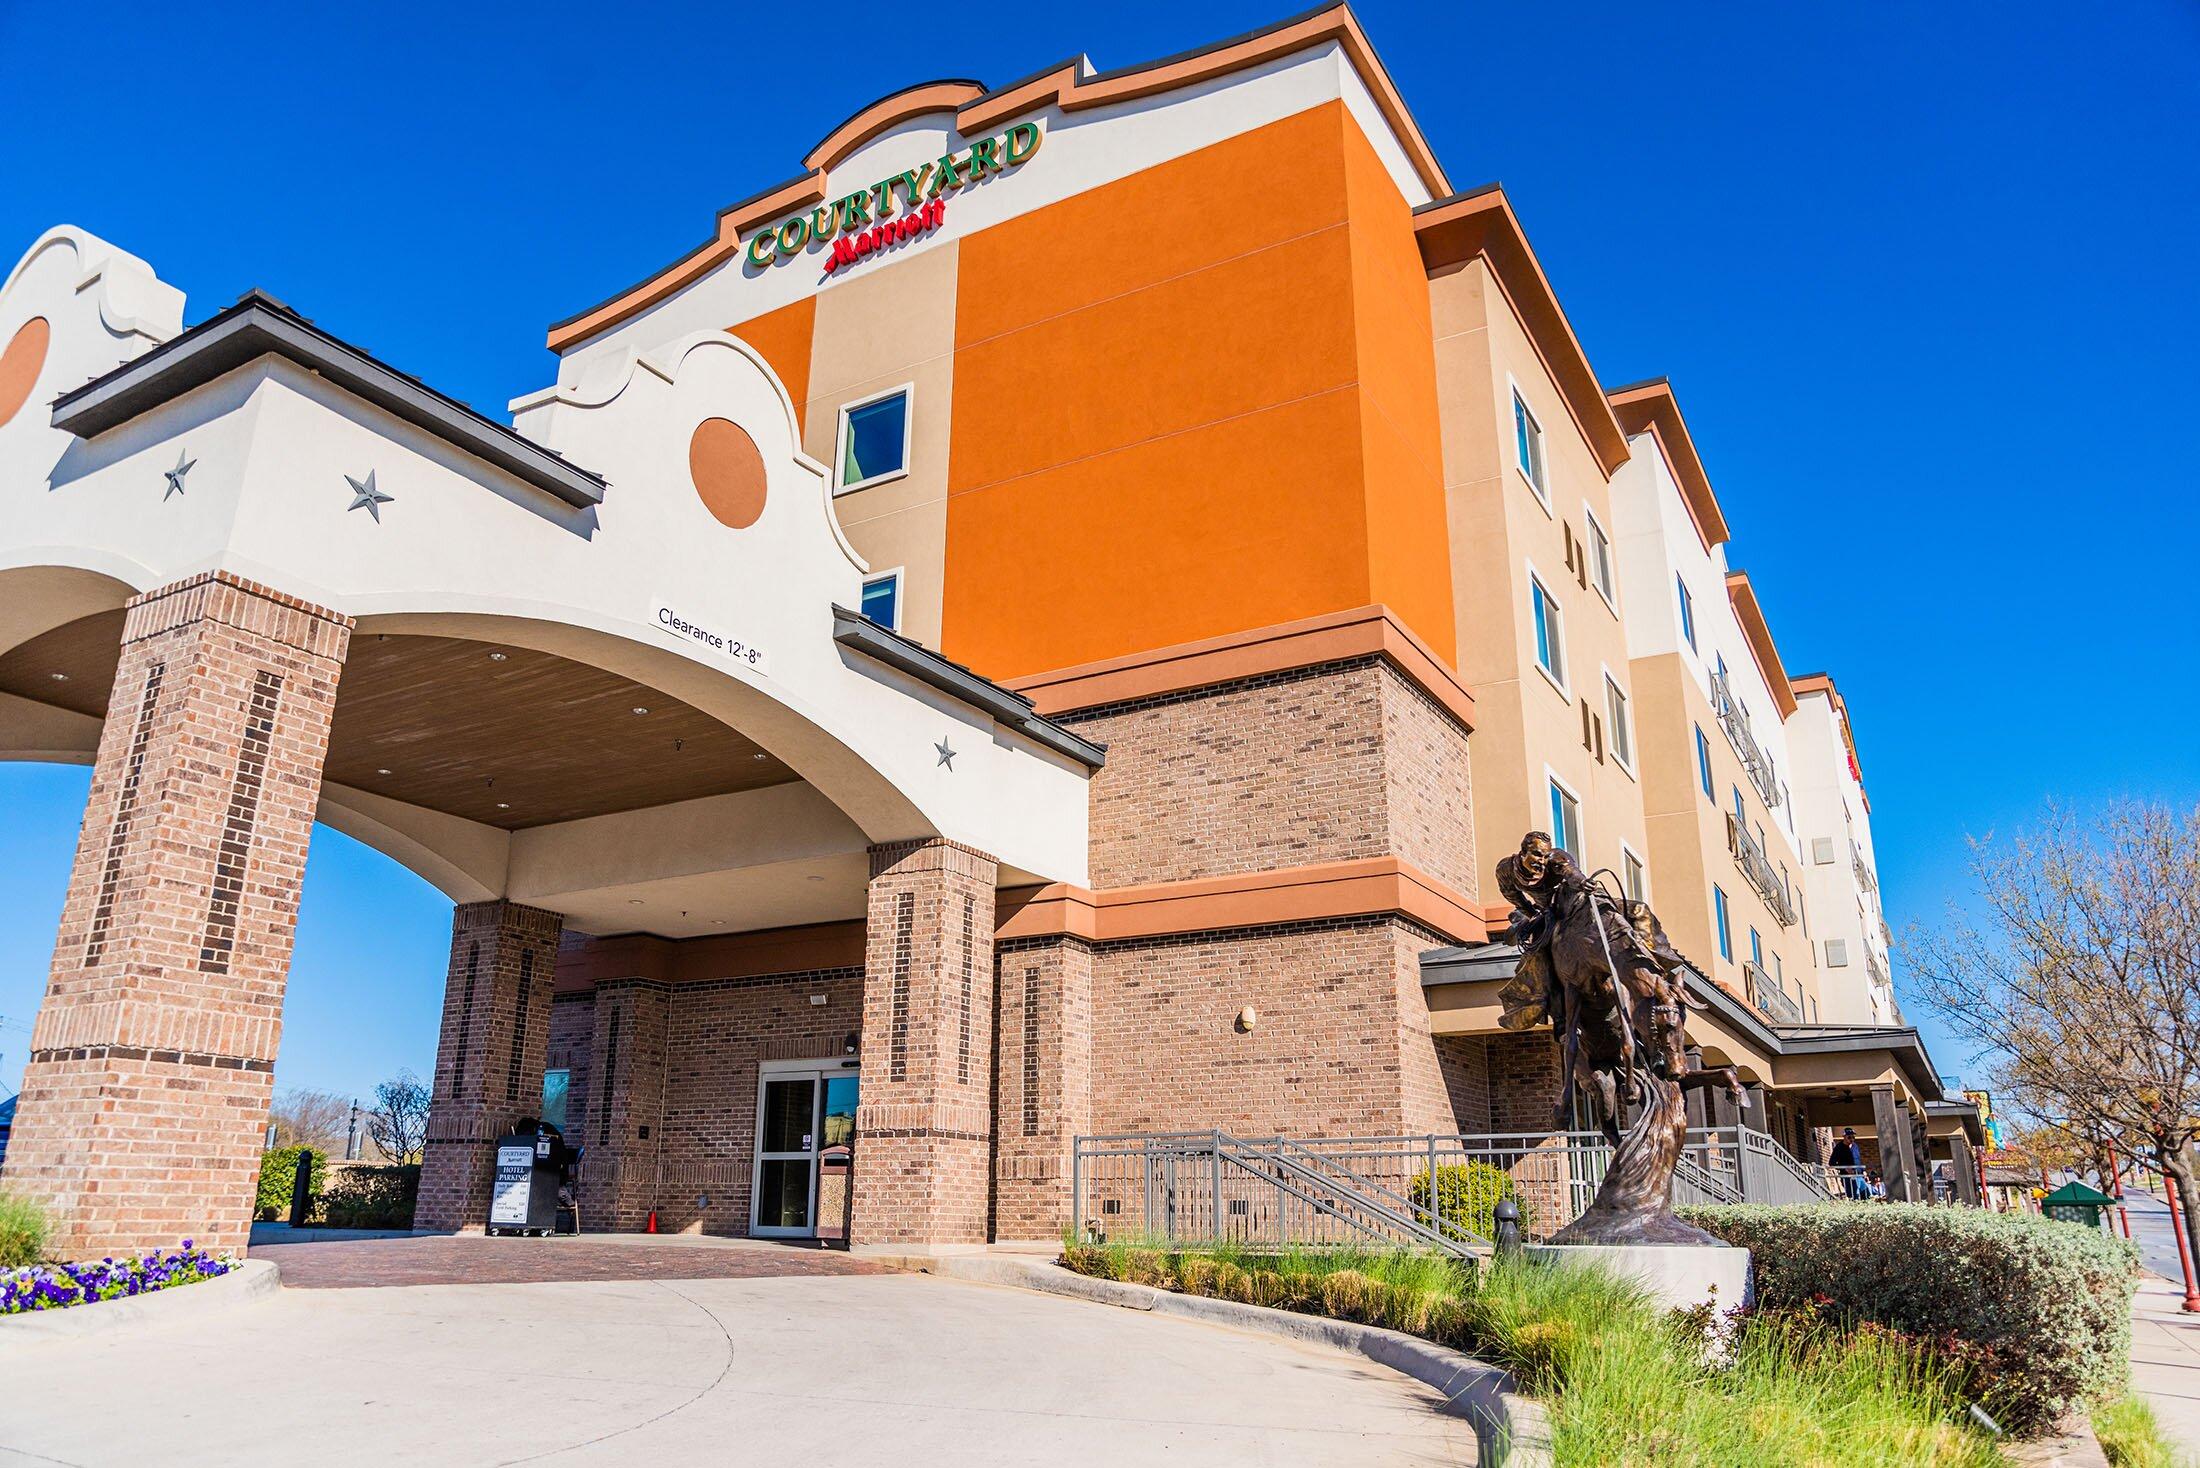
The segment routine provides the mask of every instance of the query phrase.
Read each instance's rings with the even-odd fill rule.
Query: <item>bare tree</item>
[[[276,1129],[275,1145],[279,1147],[310,1146],[329,1155],[342,1155],[348,1136],[352,1101],[335,1093],[293,1087],[278,1096],[269,1115]]]
[[[368,1116],[368,1135],[385,1159],[394,1163],[420,1162],[424,1148],[431,1101],[431,1089],[407,1068],[392,1079],[380,1083],[376,1089],[376,1104]]]
[[[2086,818],[2052,807],[2038,828],[2005,841],[1973,841],[1971,867],[1982,916],[1976,921],[1957,911],[1935,931],[1913,935],[1905,950],[1917,987],[1954,1031],[1988,1049],[1994,1085],[2012,1108],[2075,1138],[2148,1152],[2179,1192],[2187,1232],[2200,1255],[2200,1186],[2196,1186],[2193,1144],[2200,1136],[2200,808],[2181,813],[2160,802],[2120,802]]]

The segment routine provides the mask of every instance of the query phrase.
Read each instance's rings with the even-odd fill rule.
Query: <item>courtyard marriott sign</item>
[[[809,247],[829,250],[822,268],[828,275],[885,247],[929,233],[944,222],[946,194],[1022,164],[1038,151],[1044,136],[1037,123],[1012,125],[1002,136],[977,140],[959,153],[950,154],[758,232],[750,238],[745,250],[749,263],[760,268],[793,259]]]

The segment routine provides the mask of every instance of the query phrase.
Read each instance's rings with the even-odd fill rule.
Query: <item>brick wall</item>
[[[551,997],[562,924],[560,914],[504,901],[463,904],[454,909],[452,942],[422,1176],[415,1227],[442,1230],[482,1227],[487,1221],[496,1139],[540,1111],[542,1073],[549,1040]]]
[[[5,1174],[7,1187],[47,1204],[57,1219],[54,1251],[78,1256],[173,1245],[185,1236],[221,1249],[246,1243],[304,866],[349,620],[218,572],[147,593],[129,603],[109,716],[104,726],[44,1001],[35,1024]]]
[[[580,1145],[586,1130],[594,1030],[594,992],[590,991],[553,993],[550,1013],[545,1069],[566,1069],[569,1075],[565,1128],[569,1144]]]
[[[1092,881],[1097,888],[1175,881],[1394,855],[1473,895],[1475,882],[1466,732],[1383,659],[1368,657],[1063,715],[1060,721],[1109,746],[1108,763],[1091,781]]]
[[[1094,1016],[1093,1008],[1094,948],[1076,938],[1052,938],[1005,943],[998,957],[992,1238],[1033,1241],[1055,1237],[1068,1217],[1068,1194],[1075,1137],[1093,1132]]]

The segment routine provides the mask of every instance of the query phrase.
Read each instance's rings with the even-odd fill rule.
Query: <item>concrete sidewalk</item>
[[[2182,1312],[2183,1287],[2151,1273],[2142,1273],[2140,1289],[2134,1302],[2132,1360],[2134,1388],[2151,1404],[2166,1435],[2188,1456],[2200,1463],[2200,1316]]]

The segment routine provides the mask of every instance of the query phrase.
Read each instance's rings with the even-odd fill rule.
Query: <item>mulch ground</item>
[[[725,1245],[603,1242],[569,1238],[547,1239],[434,1236],[411,1238],[343,1240],[254,1245],[249,1257],[276,1262],[285,1288],[342,1288],[426,1285],[834,1276],[885,1273],[884,1267],[833,1250],[729,1240]]]

